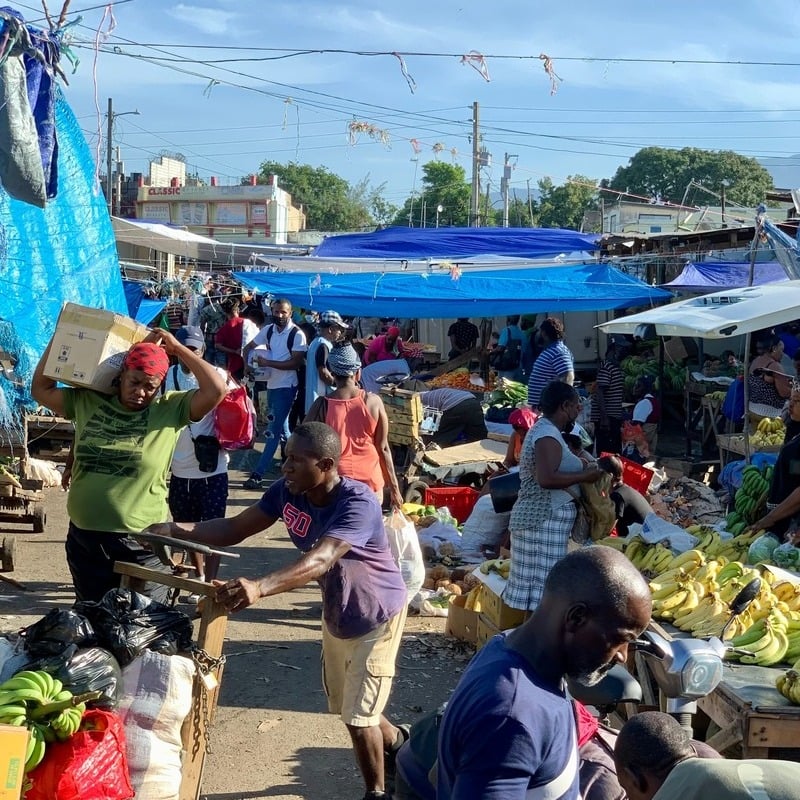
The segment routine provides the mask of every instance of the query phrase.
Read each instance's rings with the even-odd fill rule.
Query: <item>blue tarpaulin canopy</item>
[[[166,301],[149,299],[144,297],[141,284],[134,281],[123,280],[123,286],[128,309],[128,316],[134,319],[141,324],[149,326],[160,314],[166,306]]]
[[[748,286],[750,266],[749,262],[705,261],[703,262],[688,262],[679,276],[672,281],[664,285],[673,289],[703,292],[733,288],[739,288]],[[778,261],[755,262],[753,285],[760,285],[788,280],[785,269]]]
[[[593,263],[525,269],[464,272],[455,280],[446,269],[422,274],[409,272],[340,274],[308,273],[233,273],[233,277],[247,288],[291,300],[294,305],[319,311],[333,309],[345,315],[386,317],[435,318],[476,317],[551,311],[588,311],[622,309],[659,304],[671,298],[671,293],[648,285],[606,264]]]
[[[411,259],[430,258],[446,258],[453,259],[488,255],[528,258],[543,258],[578,252],[592,252],[598,250],[599,234],[582,234],[572,230],[528,228],[424,228],[391,227],[368,234],[350,234],[327,237],[315,250],[314,257]]]

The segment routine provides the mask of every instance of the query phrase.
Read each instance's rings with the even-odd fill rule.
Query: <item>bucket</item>
[[[492,477],[489,480],[490,495],[495,513],[503,513],[511,511],[519,493],[520,485],[520,476],[518,471]]]

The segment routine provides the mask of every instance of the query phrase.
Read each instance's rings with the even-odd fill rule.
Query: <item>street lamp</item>
[[[139,115],[138,110],[123,112],[114,112],[112,98],[108,98],[107,125],[107,139],[106,158],[107,162],[106,191],[108,209],[110,218],[113,214],[112,187],[112,175],[113,153],[112,143],[113,127],[114,120],[119,116],[128,115]]]
[[[438,230],[439,224],[439,216],[444,209],[442,205],[438,204],[436,208],[435,226]]]

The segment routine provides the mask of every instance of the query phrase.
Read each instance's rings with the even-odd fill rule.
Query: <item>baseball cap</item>
[[[183,326],[176,331],[176,339],[182,344],[187,347],[193,347],[199,349],[204,348],[205,343],[204,336],[200,328],[195,326]]]
[[[347,330],[349,327],[344,321],[340,314],[333,310],[322,312],[319,316],[319,326],[336,326]]]

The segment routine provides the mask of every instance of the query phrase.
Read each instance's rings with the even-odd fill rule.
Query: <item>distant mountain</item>
[[[789,189],[800,188],[800,153],[792,156],[781,158],[762,158],[758,160],[768,171],[772,175],[775,187],[783,189]]]

